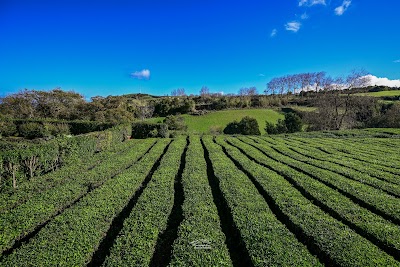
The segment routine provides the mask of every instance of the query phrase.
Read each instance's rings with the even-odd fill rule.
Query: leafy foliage
[[[266,127],[265,129],[266,133],[271,134],[292,133],[302,131],[303,123],[301,118],[297,114],[290,112],[289,113],[285,113],[285,120],[279,119],[276,125],[273,124],[267,121],[266,123]]]
[[[28,139],[41,138],[48,136],[49,136],[49,132],[46,129],[42,124],[34,122],[26,122],[28,123],[21,124],[19,127],[19,132],[21,135],[22,136]]]
[[[259,126],[257,120],[251,117],[247,116],[243,118],[239,122],[235,121],[228,124],[224,130],[225,135],[226,134],[234,134],[253,135],[259,135],[261,134],[259,128]]]
[[[171,130],[186,131],[187,129],[187,125],[186,125],[184,117],[180,116],[179,116],[170,115],[166,117],[163,122],[164,123],[167,125],[169,130]]]
[[[132,125],[132,136],[133,138],[142,139],[156,137],[166,138],[169,137],[169,133],[168,126],[165,124],[158,123],[142,122],[137,122]]]
[[[0,184],[0,186],[8,186],[8,180],[12,177],[13,183],[13,187],[17,186],[16,182],[17,176],[21,182],[27,179],[31,179],[36,176],[49,172],[71,163],[83,157],[89,157],[98,152],[110,149],[117,144],[126,140],[131,131],[131,125],[121,125],[102,132],[95,132],[88,134],[71,137],[65,136],[60,136],[49,141],[39,143],[13,142],[0,142],[0,154],[3,155],[0,165],[9,167],[2,173],[2,180],[5,185]],[[44,125],[37,123],[31,122],[21,125],[26,136],[31,138],[41,136],[48,133],[49,128],[46,129]],[[61,125],[55,130],[59,131],[66,130],[65,125]]]

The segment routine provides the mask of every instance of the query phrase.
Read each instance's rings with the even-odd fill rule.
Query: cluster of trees
[[[280,119],[278,120],[277,124],[274,124],[267,121],[265,130],[267,134],[273,134],[290,133],[299,132],[303,130],[303,122],[299,115],[295,114],[296,113],[288,112],[290,113],[285,113],[285,117],[284,120]]]
[[[224,130],[223,129],[224,134],[233,134],[254,135],[258,135],[262,134],[260,132],[258,123],[256,119],[248,116],[243,117],[238,123],[238,121],[234,121],[228,124]]]
[[[353,94],[358,92],[387,90],[389,88],[369,87],[369,77],[364,70],[352,71],[349,75],[334,78],[323,72],[316,72],[302,73],[273,78],[268,84],[264,94],[258,94],[256,87],[240,88],[237,94],[212,93],[208,87],[202,86],[198,96],[191,95],[187,96],[184,88],[173,89],[171,97],[155,97],[138,94],[105,97],[97,96],[88,101],[81,95],[75,92],[66,92],[59,88],[49,91],[26,90],[0,98],[0,115],[7,118],[27,120],[38,119],[50,119],[66,121],[82,120],[116,124],[127,123],[152,117],[185,114],[191,113],[201,115],[204,110],[221,110],[226,109],[280,107],[289,104],[306,105],[316,107],[316,111],[300,114],[311,130],[327,130],[370,126],[381,127],[391,127],[385,125],[394,125],[390,117],[397,112],[397,106],[393,107],[380,103],[374,98],[363,97]],[[10,123],[2,122],[0,125],[1,131],[15,132],[14,126]],[[65,127],[61,124],[50,130],[63,132]],[[35,125],[31,124],[26,127],[33,129]],[[285,123],[281,122],[282,130]],[[54,127],[50,125],[46,128]]]
[[[396,128],[400,127],[400,103],[380,103],[377,98],[371,97],[349,95],[327,94],[322,96],[318,97],[313,100],[316,110],[312,112],[299,112],[304,122],[308,125],[307,130],[311,131],[326,130],[334,130],[371,127],[372,128]]]
[[[154,107],[154,116],[159,116],[164,117],[169,115],[186,114],[194,111],[195,109],[195,104],[194,100],[188,97],[166,97],[154,101],[150,103],[149,104]]]
[[[186,96],[185,89],[183,88],[180,88],[172,90],[171,95],[174,96]]]
[[[46,118],[62,120],[85,120],[116,123],[130,122],[136,119],[141,119],[153,116],[154,107],[150,105],[148,101],[126,96],[114,96],[102,97],[100,96],[92,97],[90,101],[86,101],[82,95],[71,91],[64,91],[58,88],[50,91],[25,90],[12,94],[0,99],[0,113],[8,117],[18,119],[33,119]]]
[[[286,75],[281,77],[277,77],[268,82],[267,88],[264,92],[267,94],[279,95],[281,96],[285,94],[289,95],[298,93],[302,91],[312,91],[317,93],[321,91],[339,91],[365,87],[369,84],[369,78],[366,71],[362,70],[353,70],[348,76],[341,76],[334,78],[326,74],[326,72],[313,72],[290,75]]]
[[[8,115],[13,118],[25,119],[42,118],[49,118],[71,120],[79,118],[80,114],[79,110],[85,103],[83,96],[74,92],[66,92],[58,88],[48,92],[47,91],[25,90],[2,98],[0,104],[0,110],[2,114]]]

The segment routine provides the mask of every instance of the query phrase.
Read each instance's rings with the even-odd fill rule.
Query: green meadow
[[[269,109],[242,109],[240,110],[228,110],[212,112],[205,115],[200,116],[186,115],[188,114],[182,115],[185,119],[186,125],[187,123],[189,133],[209,133],[211,129],[225,128],[227,124],[235,120],[240,121],[244,116],[249,116],[254,118],[257,120],[260,127],[261,134],[265,134],[266,121],[270,122],[275,123],[280,119],[284,119],[284,115],[275,110]],[[162,122],[163,118],[159,117],[160,118],[152,118],[148,120],[151,122]]]
[[[390,91],[383,91],[377,92],[361,93],[355,95],[364,96],[383,97],[388,96],[400,96],[400,90],[392,90]]]

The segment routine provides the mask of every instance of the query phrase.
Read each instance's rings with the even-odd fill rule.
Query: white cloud
[[[289,31],[296,32],[298,32],[299,31],[301,27],[301,23],[297,21],[293,21],[291,22],[287,22],[289,23],[285,24],[285,29]]]
[[[395,63],[400,63],[400,59],[398,60],[392,61]]]
[[[400,87],[400,79],[398,80],[391,80],[387,78],[379,78],[375,76],[371,75],[367,75],[367,76],[370,80],[370,85],[375,86],[373,85],[381,86],[398,87]]]
[[[276,36],[278,31],[276,30],[278,29],[273,29],[270,35],[270,37],[275,37]]]
[[[257,76],[261,77],[265,77],[265,74],[260,74]]]
[[[324,0],[300,0],[299,2],[299,6],[311,6],[319,4],[326,5],[326,1]]]
[[[335,9],[335,14],[339,16],[343,15],[343,13],[347,10],[351,3],[351,0],[344,0],[341,6],[340,6],[336,8]]]
[[[304,13],[299,17],[303,20],[305,20],[309,18],[309,16],[306,12]]]
[[[146,69],[144,69],[140,71],[136,71],[130,74],[130,75],[132,78],[142,80],[142,79],[147,80],[151,79],[150,78],[150,70]]]

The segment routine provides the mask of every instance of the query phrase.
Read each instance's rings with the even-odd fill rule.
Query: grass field
[[[315,107],[299,106],[294,106],[290,108],[294,109],[292,110],[307,112],[312,112],[317,110],[317,108]]]
[[[354,95],[365,96],[381,97],[390,96],[400,96],[400,90],[392,90],[390,91],[384,91],[376,92],[362,93],[356,94]]]
[[[400,145],[399,130],[383,129],[369,129],[352,135],[348,132],[332,135],[321,134],[260,137],[256,136],[193,136],[170,139],[128,140],[120,149],[99,158],[96,165],[91,162],[61,168],[56,173],[36,177],[27,188],[22,184],[13,194],[0,197],[0,266],[264,266],[400,266],[400,172],[399,155]],[[367,137],[386,132],[386,138]]]
[[[274,110],[270,109],[249,109],[247,110],[244,109],[240,110],[230,110],[218,111],[214,112],[201,116],[183,115],[183,116],[188,127],[188,133],[202,133],[209,134],[211,127],[219,127],[223,129],[225,128],[227,124],[235,120],[239,121],[241,119],[246,116],[254,117],[257,120],[260,127],[261,134],[265,134],[266,121],[276,123],[278,119],[283,119],[284,115],[281,114]],[[162,121],[163,118],[153,118],[148,121],[157,122]]]

